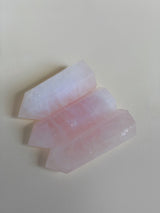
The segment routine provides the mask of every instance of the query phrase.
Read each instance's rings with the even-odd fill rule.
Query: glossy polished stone
[[[97,157],[105,152],[110,150],[134,136],[136,132],[135,122],[130,114],[125,110],[117,110],[111,114],[110,118],[106,117],[106,121],[105,119],[94,127],[78,137],[70,144],[68,146],[50,150],[48,158],[46,162],[46,168],[56,171],[67,173],[72,171],[76,169]]]
[[[56,75],[52,77],[25,93],[21,106],[19,114],[19,117],[27,119],[31,119],[35,121],[29,140],[28,145],[49,150],[49,154],[46,162],[45,167],[52,170],[67,173],[76,169],[102,154],[110,150],[134,136],[136,132],[136,127],[135,122],[128,111],[116,108],[116,102],[112,95],[104,88],[96,88],[96,82],[94,74],[84,61],[80,61],[79,63],[67,68]]]
[[[56,112],[62,108],[75,101],[93,90],[96,86],[96,82],[94,74],[92,71],[84,61],[80,61],[80,62],[76,64],[65,69],[59,73],[38,85],[25,93],[24,96],[19,113],[19,117],[27,119],[40,120],[47,117],[52,113]]]
[[[28,145],[37,147],[46,148],[54,148],[58,147],[65,146],[70,143],[82,134],[97,125],[105,120],[105,122],[108,116],[116,110],[116,104],[115,100],[109,92],[104,88],[98,88],[89,94],[73,103],[64,108],[60,111],[51,115],[46,119],[35,123],[29,140]]]

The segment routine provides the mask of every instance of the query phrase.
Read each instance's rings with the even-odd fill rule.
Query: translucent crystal
[[[96,82],[95,77],[93,72],[84,61],[80,61],[80,62],[76,64],[65,69],[59,73],[40,84],[25,93],[19,113],[19,117],[29,119],[40,120],[48,116],[52,113],[56,112],[62,108],[75,101],[81,97],[85,95],[91,91],[96,88]]]

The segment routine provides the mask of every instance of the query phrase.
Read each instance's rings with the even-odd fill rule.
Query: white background
[[[1,0],[0,13],[0,94],[0,213],[7,213],[139,213],[159,212],[160,194],[160,174],[159,170],[160,154],[160,65],[160,2],[156,0],[26,0]],[[126,143],[68,175],[52,172],[40,167],[38,162],[42,157],[41,151],[24,145],[29,132],[28,126],[32,121],[19,120],[15,117],[22,93],[27,89],[50,76],[63,67],[74,64],[81,59],[85,60],[93,69],[100,84],[106,87],[117,100],[118,107],[128,109],[135,119],[137,124],[137,136]]]

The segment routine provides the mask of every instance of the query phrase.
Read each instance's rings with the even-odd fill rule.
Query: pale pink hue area
[[[109,92],[104,88],[96,88],[96,82],[94,74],[85,62],[81,61],[79,63],[67,68],[61,72],[47,80],[25,93],[19,113],[19,117],[36,120],[32,130],[28,145],[45,149],[49,149],[49,155],[45,167],[52,170],[67,173],[73,171],[89,161],[119,145],[123,142],[134,136],[136,131],[135,122],[127,110],[117,110],[115,100]]]
[[[46,163],[46,167],[55,171],[60,171],[66,173],[70,172],[76,169],[91,160],[95,158],[103,153],[108,151],[117,146],[123,142],[134,136],[136,132],[135,122],[129,113],[125,110],[117,110],[109,116],[111,117],[106,116],[102,121],[97,123],[94,127],[89,129],[78,137],[73,140],[71,144],[67,146],[56,149],[51,149]]]
[[[44,148],[54,148],[68,145],[76,138],[88,131],[95,126],[99,125],[103,122],[105,122],[112,112],[116,110],[116,104],[115,100],[108,91],[104,88],[98,88],[91,93],[71,104],[64,108],[60,111],[51,115],[51,116],[44,120],[35,123],[29,140],[28,144],[32,146]]]
[[[47,117],[52,113],[56,112],[62,108],[75,101],[93,90],[96,86],[96,82],[94,74],[92,71],[84,61],[80,61],[80,62],[74,65],[69,67],[52,77],[30,90],[25,93],[21,106],[19,114],[19,117],[23,118],[36,120],[40,120]]]

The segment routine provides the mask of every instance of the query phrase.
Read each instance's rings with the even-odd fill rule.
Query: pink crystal
[[[52,77],[35,87],[25,93],[19,113],[19,117],[29,119],[40,120],[47,117],[52,113],[56,112],[62,108],[75,101],[81,97],[92,91],[96,86],[96,82],[94,74],[85,62],[81,61],[73,66],[67,68],[56,75]]]
[[[46,163],[46,167],[55,171],[60,171],[66,173],[70,172],[76,169],[82,165],[95,158],[103,153],[108,151],[122,143],[135,135],[136,130],[135,126],[135,122],[129,113],[125,110],[117,110],[108,118],[106,115],[106,120],[104,119],[103,121],[87,131],[83,134],[78,137],[70,144],[68,146],[62,147],[58,149],[51,149]]]
[[[80,99],[76,102],[71,104],[64,108],[60,111],[51,115],[51,116],[44,120],[35,123],[28,144],[32,146],[44,148],[54,148],[62,146],[65,146],[73,141],[77,137],[90,129],[106,120],[110,113],[116,110],[116,103],[114,99],[108,91],[104,88],[98,88],[91,93],[84,97]]]
[[[96,89],[96,82],[94,74],[85,62],[82,61],[70,67],[69,67],[25,93],[19,113],[19,117],[36,120],[28,144],[31,146],[42,148],[49,149],[49,153],[45,167],[52,170],[67,173],[73,171],[89,161],[108,151],[134,136],[136,131],[135,122],[127,110],[117,110],[115,101],[111,94],[106,89],[102,88]]]

